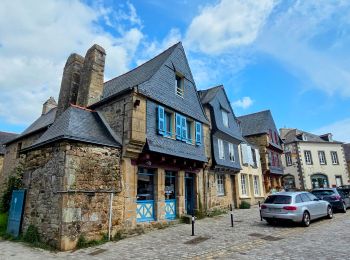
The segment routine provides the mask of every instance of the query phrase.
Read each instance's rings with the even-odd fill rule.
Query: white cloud
[[[214,5],[209,5],[203,8],[200,12],[200,14],[193,19],[187,31],[185,40],[187,45],[196,50],[198,50],[208,54],[220,54],[231,49],[231,48],[244,45],[248,45],[254,42],[257,37],[259,32],[275,5],[276,1],[272,0],[221,0],[220,2]]]
[[[348,47],[350,42],[350,33],[349,35],[350,22],[348,18],[350,14],[350,1],[296,1],[289,5],[281,7],[281,11],[271,16],[269,21],[265,26],[256,42],[257,49],[272,56],[288,69],[292,73],[300,79],[303,85],[304,89],[318,89],[330,95],[338,94],[346,97],[350,97],[350,73],[348,68],[350,67],[350,55],[348,51]]]
[[[322,127],[314,131],[311,132],[313,132],[320,135],[322,134],[331,133],[333,134],[333,139],[338,141],[350,143],[350,118],[345,118],[347,119],[344,119]]]
[[[232,101],[232,106],[237,108],[241,108],[246,109],[250,107],[254,102],[250,97],[246,96],[247,97],[244,97],[233,102]]]
[[[50,96],[58,96],[62,72],[66,59],[72,52],[76,52],[84,56],[88,48],[95,43],[104,47],[107,53],[106,62],[105,79],[108,79],[128,70],[130,64],[143,37],[141,22],[137,15],[134,7],[129,3],[121,10],[117,8],[112,11],[102,6],[90,7],[77,0],[53,1],[21,1],[10,0],[1,2],[0,13],[0,92],[0,121],[12,124],[28,125],[41,113],[41,104]],[[101,19],[107,21],[113,34],[105,31],[102,27],[98,25]],[[125,14],[116,19],[114,13]],[[121,20],[128,21],[128,26],[122,25]]]

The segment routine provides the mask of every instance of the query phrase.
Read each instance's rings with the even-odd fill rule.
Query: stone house
[[[92,46],[83,57],[77,54],[70,55],[64,68],[58,104],[49,100],[43,108],[43,115],[18,137],[7,144],[9,151],[7,166],[14,168],[21,161],[23,168],[23,181],[27,191],[22,229],[25,231],[29,225],[36,225],[44,241],[62,250],[68,250],[75,247],[80,236],[84,235],[88,239],[100,238],[105,234],[109,235],[172,220],[183,215],[204,212],[205,196],[204,177],[207,173],[207,163],[211,156],[208,149],[210,145],[209,122],[200,101],[192,74],[182,44],[178,43],[140,66],[118,77],[104,82],[104,70],[105,52],[103,48],[97,45]],[[50,110],[45,108],[54,103]]]
[[[285,168],[283,178],[283,184],[284,188],[307,190],[324,187],[336,187],[349,184],[349,177],[343,148],[341,142],[334,141],[331,134],[320,135],[320,136],[297,129],[282,128],[280,129],[281,137],[284,142],[284,154],[283,163]]]
[[[6,153],[5,145],[4,144],[8,142],[12,139],[16,138],[17,134],[13,133],[3,132],[0,131],[0,178],[3,178],[3,167],[4,157]]]
[[[271,189],[280,189],[282,186],[281,180],[283,173],[283,168],[281,160],[281,155],[283,154],[282,141],[277,130],[277,129],[270,110],[263,111],[238,117],[242,131],[242,134],[246,140],[259,148],[260,158],[262,170],[264,178],[264,188],[266,193],[270,192]]]
[[[54,121],[57,109],[57,104],[53,97],[50,97],[43,105],[42,110],[42,114],[27,128],[20,134],[6,141],[4,144],[6,147],[6,151],[4,155],[3,173],[0,177],[0,192],[1,194],[4,190],[8,179],[21,162],[20,153],[21,149],[27,148],[35,142],[48,128]]]
[[[265,197],[265,189],[263,183],[263,177],[260,158],[259,147],[252,144],[245,140],[239,146],[239,159],[241,163],[241,168],[242,168],[236,176],[236,205],[240,205],[243,201],[247,202],[251,205],[253,205],[263,201]]]

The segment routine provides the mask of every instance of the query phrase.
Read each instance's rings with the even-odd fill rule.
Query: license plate
[[[275,208],[270,208],[269,211],[272,212],[281,212],[281,209]]]

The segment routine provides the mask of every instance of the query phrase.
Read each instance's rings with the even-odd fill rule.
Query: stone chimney
[[[282,140],[285,140],[286,134],[290,131],[296,129],[294,128],[295,129],[291,128],[280,128],[279,130],[280,132],[280,136]]]
[[[62,78],[61,85],[58,102],[58,109],[56,114],[56,118],[60,116],[71,104],[76,104],[81,75],[81,71],[83,66],[84,61],[83,57],[79,55],[74,53],[69,56],[65,65]]]
[[[104,49],[100,45],[95,44],[88,50],[86,54],[82,71],[81,78],[77,100],[77,105],[84,107],[86,107],[100,100],[103,91],[104,75],[105,58],[106,54]]]
[[[54,98],[52,97],[50,97],[43,105],[42,111],[42,115],[46,114],[52,109],[58,106],[57,105],[57,104]]]

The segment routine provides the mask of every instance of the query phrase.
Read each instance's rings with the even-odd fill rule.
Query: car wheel
[[[308,227],[310,224],[310,215],[306,210],[303,214],[302,224],[304,227]]]
[[[333,211],[331,206],[328,206],[327,209],[327,217],[328,219],[332,219],[333,217]]]
[[[345,213],[347,212],[347,208],[345,203],[343,201],[343,205],[342,212]]]

